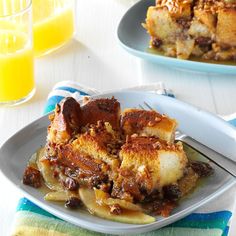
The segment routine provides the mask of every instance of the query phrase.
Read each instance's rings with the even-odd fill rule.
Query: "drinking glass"
[[[52,51],[62,46],[73,37],[75,30],[75,0],[32,0],[33,4],[33,28],[34,48],[34,52],[36,57],[38,57],[47,54]]]
[[[25,101],[32,97],[35,91],[34,74],[33,49],[32,42],[32,6],[31,0],[0,0],[0,105],[5,104],[17,104]]]

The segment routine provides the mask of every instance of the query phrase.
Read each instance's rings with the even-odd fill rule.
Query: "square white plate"
[[[153,223],[145,225],[137,225],[120,223],[107,220],[94,216],[84,210],[70,211],[63,207],[53,203],[44,201],[43,197],[43,193],[31,187],[22,184],[22,176],[28,160],[33,153],[41,146],[45,144],[47,129],[49,121],[47,116],[44,116],[30,124],[18,132],[3,144],[0,150],[0,171],[18,188],[22,191],[25,196],[42,208],[59,217],[74,224],[93,231],[115,234],[130,233],[138,233],[145,232],[160,228],[177,220],[182,218],[204,204],[212,200],[232,186],[236,182],[234,178],[222,169],[212,163],[212,165],[215,170],[215,174],[207,179],[206,183],[198,188],[175,209],[169,218],[157,217],[157,221]],[[230,125],[221,119],[211,114],[169,97],[148,93],[126,91],[124,92],[111,93],[97,96],[98,97],[110,97],[114,95],[121,104],[122,108],[133,107],[137,107],[145,101],[155,108],[161,113],[164,113],[178,120],[180,130],[190,136],[194,138],[231,159],[236,161],[235,155],[236,151],[236,130]]]

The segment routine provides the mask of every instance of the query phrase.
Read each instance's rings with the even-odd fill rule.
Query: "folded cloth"
[[[174,223],[155,231],[138,235],[155,236],[213,236],[227,236],[229,231],[230,219],[232,215],[236,193],[236,184],[225,194],[220,196],[214,201],[207,204],[200,208],[194,213]],[[105,235],[83,229],[67,222],[47,212],[25,198],[22,198],[19,202],[13,225],[12,235],[17,236],[35,236],[39,235],[44,236],[72,236],[83,235],[90,236]],[[91,89],[71,81],[65,81],[57,84],[49,95],[45,109],[45,113],[52,111],[57,103],[59,103],[64,97],[71,96],[78,100],[79,100],[86,96],[99,94],[98,90]],[[174,97],[174,96],[171,90],[165,89],[164,83],[157,83],[149,85],[130,88],[128,90],[144,90],[168,96]],[[236,115],[225,118],[231,119],[231,124],[236,125]]]

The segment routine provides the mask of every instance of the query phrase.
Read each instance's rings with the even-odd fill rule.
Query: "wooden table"
[[[64,80],[74,80],[86,85],[97,89],[103,91],[110,89],[123,88],[141,84],[163,81],[167,87],[173,89],[177,98],[220,115],[225,115],[236,112],[236,76],[202,74],[193,72],[187,72],[148,63],[132,56],[125,52],[118,44],[116,33],[117,26],[122,16],[132,3],[128,0],[93,0],[87,1],[81,0],[77,0],[78,4],[77,11],[77,33],[76,38],[63,48],[52,54],[36,60],[35,67],[35,77],[37,85],[37,91],[34,97],[28,102],[22,105],[15,107],[0,107],[0,144],[22,127],[41,116],[47,96],[53,85],[57,82]],[[0,235],[5,236],[10,234],[10,229],[18,199],[22,195],[0,174],[0,184],[1,188],[0,201]],[[231,236],[236,235],[236,223],[231,228]],[[234,212],[234,222],[236,222],[236,211]]]

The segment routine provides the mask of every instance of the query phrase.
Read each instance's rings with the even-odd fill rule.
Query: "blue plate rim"
[[[118,25],[117,32],[117,38],[120,45],[127,51],[135,56],[139,57],[144,59],[151,60],[156,63],[164,65],[172,65],[172,66],[184,69],[198,71],[199,67],[201,67],[200,71],[207,72],[231,74],[236,74],[236,66],[230,65],[221,64],[217,64],[206,62],[202,62],[187,60],[179,59],[150,53],[139,50],[127,45],[121,35],[123,25],[127,17],[130,13],[132,11],[138,7],[136,6],[142,5],[146,2],[148,1],[146,0],[140,0],[140,1],[131,6],[126,12],[121,19]],[[148,45],[147,43],[147,47],[148,49]],[[197,66],[197,68],[193,67]]]

